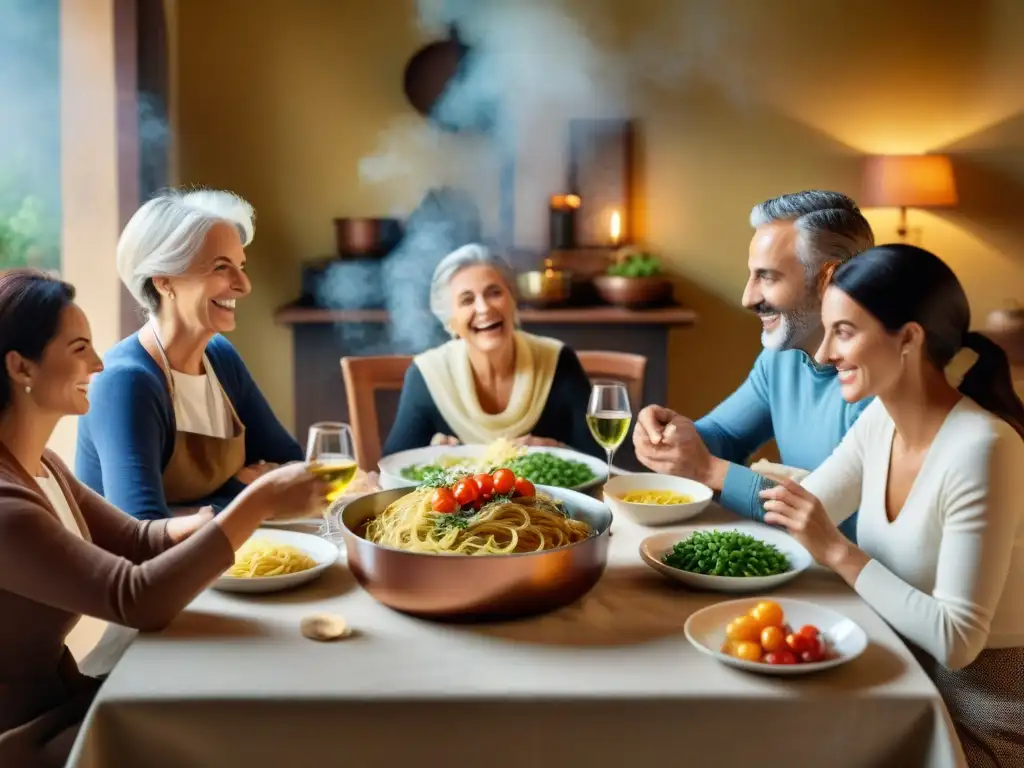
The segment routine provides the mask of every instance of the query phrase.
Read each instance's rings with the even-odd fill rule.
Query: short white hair
[[[151,315],[159,311],[160,295],[153,284],[153,278],[183,274],[202,247],[209,230],[218,223],[228,223],[238,230],[244,248],[250,244],[254,235],[254,209],[246,200],[228,191],[202,189],[189,191],[171,189],[162,192],[139,208],[124,228],[117,246],[117,267],[120,278],[140,305]]]
[[[498,272],[511,293],[515,297],[515,280],[512,268],[503,258],[493,253],[484,245],[473,243],[461,247],[450,253],[439,263],[435,269],[430,288],[430,309],[446,329],[452,313],[450,290],[451,281],[457,273],[466,268],[474,266],[487,266]]]

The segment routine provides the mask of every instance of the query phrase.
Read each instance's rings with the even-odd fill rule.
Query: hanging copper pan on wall
[[[472,58],[472,49],[461,40],[457,26],[451,23],[447,39],[434,42],[419,50],[409,61],[404,72],[404,92],[411,105],[422,115],[442,129],[450,131],[488,131],[493,121],[493,109],[489,106],[471,110],[473,118],[467,121],[439,114],[438,108],[447,89],[458,84]]]

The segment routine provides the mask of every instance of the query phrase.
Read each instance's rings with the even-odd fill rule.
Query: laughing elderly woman
[[[121,279],[148,314],[146,326],[111,349],[104,358],[104,372],[95,377],[90,388],[91,408],[79,425],[75,472],[79,479],[116,506],[141,520],[158,519],[208,505],[219,510],[264,472],[278,464],[304,459],[301,448],[275,417],[234,347],[221,334],[235,329],[235,302],[249,294],[252,285],[245,273],[245,251],[254,234],[253,207],[236,195],[221,191],[166,192],[144,204],[129,221],[118,244],[117,263]]]
[[[452,336],[450,342],[417,356],[406,375],[395,423],[382,452],[386,455],[435,443],[485,444],[500,438],[518,439],[528,445],[563,445],[593,455],[603,455],[588,431],[585,418],[590,389],[589,380],[574,352],[555,339],[534,336],[517,329],[517,313],[509,265],[480,245],[470,244],[451,253],[436,267],[431,286],[431,309]]]

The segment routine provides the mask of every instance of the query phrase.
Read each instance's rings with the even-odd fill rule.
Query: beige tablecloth
[[[597,768],[639,763],[698,766],[800,766],[806,768],[957,766],[963,761],[938,692],[891,629],[834,575],[815,568],[776,593],[817,602],[847,614],[867,630],[872,643],[862,657],[836,670],[802,678],[775,678],[739,672],[698,653],[683,636],[683,623],[694,610],[730,596],[690,592],[654,573],[639,561],[638,542],[652,531],[616,520],[608,570],[598,586],[578,604],[546,616],[501,625],[455,626],[425,622],[390,611],[363,593],[342,563],[312,586],[276,596],[239,596],[206,591],[166,632],[136,637],[102,689],[81,733],[70,763],[73,768],[287,766],[509,766]],[[344,614],[358,634],[347,641],[321,645],[300,636],[299,619],[318,609]],[[693,522],[728,519],[715,508]],[[98,649],[92,666],[113,652],[108,641]]]

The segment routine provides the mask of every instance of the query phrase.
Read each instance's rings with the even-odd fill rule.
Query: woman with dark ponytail
[[[234,562],[233,552],[276,510],[294,508],[301,515],[322,504],[327,487],[302,464],[293,464],[268,472],[241,492],[215,520],[209,511],[153,522],[140,522],[112,506],[79,482],[46,445],[61,417],[87,413],[89,378],[103,368],[91,342],[89,322],[74,301],[75,290],[68,284],[34,271],[9,271],[0,276],[0,617],[0,765],[23,768],[64,765],[79,725],[101,682],[81,674],[64,641],[82,614],[143,630],[160,629]]]
[[[786,481],[763,492],[766,522],[784,526],[822,563],[843,577],[908,643],[943,694],[971,768],[1019,765],[1024,746],[1024,405],[1014,392],[1008,360],[1001,347],[970,329],[970,310],[963,288],[950,268],[930,252],[908,245],[884,245],[867,250],[838,269],[825,293],[822,312],[825,337],[816,357],[838,368],[843,397],[850,402],[876,397],[830,458],[799,485]],[[845,538],[835,527],[858,509],[857,546]]]

